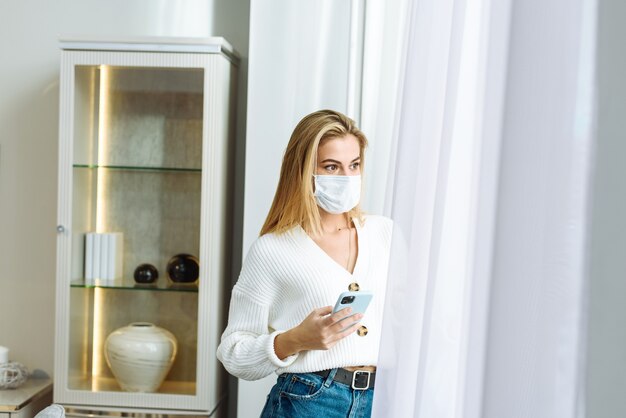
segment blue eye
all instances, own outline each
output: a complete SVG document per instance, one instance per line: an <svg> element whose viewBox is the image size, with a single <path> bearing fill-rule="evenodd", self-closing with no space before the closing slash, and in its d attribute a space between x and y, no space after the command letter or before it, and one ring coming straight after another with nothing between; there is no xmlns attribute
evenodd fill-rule
<svg viewBox="0 0 626 418"><path fill-rule="evenodd" d="M328 165L324 167L327 171L335 171L337 167L336 165L332 164L333 165Z"/></svg>

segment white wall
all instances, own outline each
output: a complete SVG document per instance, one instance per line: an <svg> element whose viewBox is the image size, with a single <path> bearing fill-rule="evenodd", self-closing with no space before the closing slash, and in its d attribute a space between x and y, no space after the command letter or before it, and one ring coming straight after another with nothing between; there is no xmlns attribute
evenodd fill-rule
<svg viewBox="0 0 626 418"><path fill-rule="evenodd" d="M598 138L597 142L591 231L590 286L588 352L587 401L586 416L592 418L626 417L626 226L626 142L625 138L626 126L626 33L626 3L619 0L599 1L597 54L597 75L598 79L597 114Z"/></svg>
<svg viewBox="0 0 626 418"><path fill-rule="evenodd" d="M49 373L53 371L54 304L57 180L59 35L66 34L109 36L225 36L242 56L239 78L238 119L238 153L242 153L245 118L249 0L60 0L0 1L0 49L3 55L0 71L0 228L0 344L11 348L10 358L32 369L40 368Z"/></svg>

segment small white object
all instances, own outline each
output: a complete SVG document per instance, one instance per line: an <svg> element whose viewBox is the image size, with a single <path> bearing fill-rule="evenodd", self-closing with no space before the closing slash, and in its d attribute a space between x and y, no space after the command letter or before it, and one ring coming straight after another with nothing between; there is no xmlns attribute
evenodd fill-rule
<svg viewBox="0 0 626 418"><path fill-rule="evenodd" d="M109 271L109 242L110 234L106 233L99 234L101 242L100 243L100 273L98 277L102 279L108 280L110 278Z"/></svg>
<svg viewBox="0 0 626 418"><path fill-rule="evenodd" d="M101 250L101 234L97 233L93 233L93 277L98 279L102 278L101 273L101 256L100 258Z"/></svg>
<svg viewBox="0 0 626 418"><path fill-rule="evenodd" d="M85 279L90 280L94 279L93 261L94 253L94 233L90 232L86 234L86 240L85 245L86 249L85 254Z"/></svg>
<svg viewBox="0 0 626 418"><path fill-rule="evenodd" d="M7 347L1 346L0 347L0 364L7 363L8 361L8 356L9 350Z"/></svg>
<svg viewBox="0 0 626 418"><path fill-rule="evenodd" d="M118 279L122 277L123 257L123 234L118 232L116 233L108 233L108 262L107 279Z"/></svg>
<svg viewBox="0 0 626 418"><path fill-rule="evenodd" d="M85 269L85 280L90 281L94 279L111 280L122 278L123 270L123 235L121 232L107 233L99 233L91 232L86 234Z"/></svg>

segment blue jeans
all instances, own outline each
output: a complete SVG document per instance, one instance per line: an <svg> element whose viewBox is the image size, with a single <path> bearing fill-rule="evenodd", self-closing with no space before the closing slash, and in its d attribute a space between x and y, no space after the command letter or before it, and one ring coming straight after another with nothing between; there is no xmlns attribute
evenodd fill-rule
<svg viewBox="0 0 626 418"><path fill-rule="evenodd" d="M326 378L320 376L313 373L285 373L280 375L271 390L264 408L261 414L261 418L367 418L371 416L371 412L374 388L363 390L354 390L348 385L332 381L337 369L333 369Z"/></svg>

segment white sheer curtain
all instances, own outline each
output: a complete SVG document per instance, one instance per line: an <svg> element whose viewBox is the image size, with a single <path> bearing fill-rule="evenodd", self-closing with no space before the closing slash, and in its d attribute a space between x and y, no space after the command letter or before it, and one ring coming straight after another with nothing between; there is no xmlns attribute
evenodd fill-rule
<svg viewBox="0 0 626 418"><path fill-rule="evenodd" d="M391 215L396 224L396 235L385 319L374 415L400 417L445 417L470 416L462 413L465 385L474 376L465 376L468 338L468 293L485 291L484 283L475 283L473 270L489 264L491 236L474 246L477 225L485 232L493 226L488 222L476 225L478 207L485 211L493 211L497 148L497 126L482 126L483 117L488 36L500 31L494 39L507 40L507 26L501 24L492 28L488 27L491 10L485 0L446 0L442 1L417 1L412 4L407 49L403 95L401 99L398 136ZM504 73L504 50L496 42L492 47L492 66ZM503 80L501 76L491 84L492 101L500 98ZM475 333L485 333L483 321L475 321ZM507 22L505 6L497 17ZM402 262L403 255L409 263Z"/></svg>
<svg viewBox="0 0 626 418"><path fill-rule="evenodd" d="M414 0L410 8L402 93L398 106L397 141L391 164L395 169L389 195L389 213L396 224L373 417L475 418L484 417L576 417L580 412L580 387L582 380L585 260L584 254L591 134L594 0L530 0L513 4L510 0Z"/></svg>

